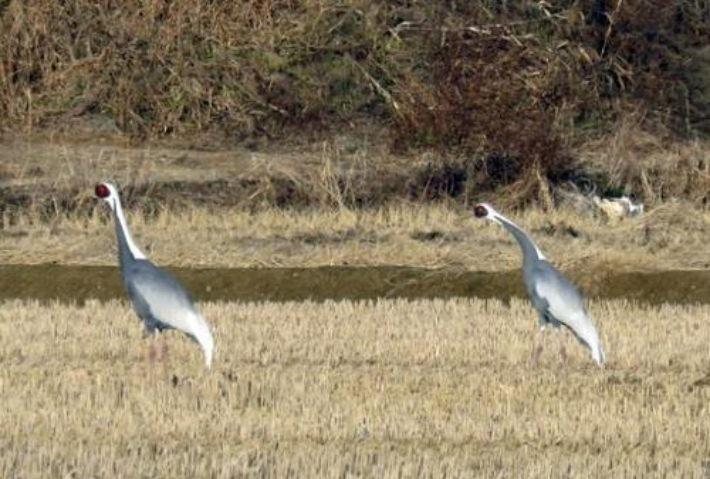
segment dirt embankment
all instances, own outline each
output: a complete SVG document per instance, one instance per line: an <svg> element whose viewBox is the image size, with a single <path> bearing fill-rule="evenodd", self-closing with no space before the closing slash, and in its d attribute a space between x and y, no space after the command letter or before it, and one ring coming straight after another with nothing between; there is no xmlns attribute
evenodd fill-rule
<svg viewBox="0 0 710 479"><path fill-rule="evenodd" d="M125 206L150 214L162 208L178 209L190 206L260 208L348 207L352 208L377 207L400 202L426 203L446 200L465 205L493 193L494 187L483 185L485 163L446 161L432 153L393 156L380 146L372 146L363 141L337 137L307 145L279 145L261 148L214 146L211 152L173 141L134 146L113 138L108 140L93 136L77 141L39 137L9 140L0 145L0 212L13 216L30 210L48 218L57 214L90 214L94 204L90 199L92 184L102 179L120 184ZM543 188L547 183L540 179Z"/></svg>
<svg viewBox="0 0 710 479"><path fill-rule="evenodd" d="M671 141L643 132L637 122L624 122L612 136L587 144L576 153L587 166L562 183L555 183L539 173L522 189L513 184L501 189L499 181L506 182L508 164L473 158L454 160L429 152L394 156L374 137L333 136L321 142L284 145L232 146L216 143L208 150L188 140L134 144L121 137L104 138L92 131L78 138L37 136L6 138L0 143L0 215L6 222L18 215L39 215L45 222L59 215L90 215L94 206L90 193L95 182L103 180L118 183L127 208L151 214L163 209L178 210L188 207L261 209L268 208L371 208L403 203L425 204L438 203L465 206L480 201L490 201L509 211L528 199L537 198L536 206L548 209L565 205L570 194L580 196L617 196L634 190L642 192L634 198L650 207L677 200L689 202L691 208L704 209L710 199L710 143L701 141ZM607 183L612 176L619 181Z"/></svg>

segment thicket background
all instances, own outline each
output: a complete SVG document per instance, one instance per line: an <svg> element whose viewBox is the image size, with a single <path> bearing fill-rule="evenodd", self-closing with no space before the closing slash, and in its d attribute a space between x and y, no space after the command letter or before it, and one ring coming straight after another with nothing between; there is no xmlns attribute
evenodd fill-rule
<svg viewBox="0 0 710 479"><path fill-rule="evenodd" d="M443 174L459 174L491 188L507 187L531 198L531 186L541 177L552 184L587 181L577 147L615 134L630 115L635 127L660 139L697 139L710 131L710 0L563 0L558 2L486 0L476 2L263 0L229 1L104 0L0 1L0 128L10 132L60 127L69 118L98 114L114 123L122 133L137 140L207 134L232 143L257 137L286 142L348 130L377 129L393 154L433 150L442 160ZM593 179L609 191L619 187L638 195L665 195L654 182L654 172L623 168L612 177ZM683 163L688 175L708 172L696 157ZM672 191L687 189L687 181Z"/></svg>

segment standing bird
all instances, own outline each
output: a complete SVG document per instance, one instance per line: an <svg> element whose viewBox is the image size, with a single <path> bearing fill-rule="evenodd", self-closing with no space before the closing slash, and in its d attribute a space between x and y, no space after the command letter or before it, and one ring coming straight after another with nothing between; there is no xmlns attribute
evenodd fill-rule
<svg viewBox="0 0 710 479"><path fill-rule="evenodd" d="M601 365L604 361L604 355L597 332L585 308L583 300L579 292L553 265L548 262L540 250L525 232L513 222L496 211L489 204L478 204L473 211L476 218L485 218L502 226L510 232L521 247L523 254L523 278L530 298L539 316L540 334L540 344L533 351L531 359L536 363L544 344L544 331L548 325L558 328L564 326L569 329L580 342L591 350L592 357L596 363ZM565 356L563 347L561 353Z"/></svg>
<svg viewBox="0 0 710 479"><path fill-rule="evenodd" d="M113 212L118 246L118 254L122 281L137 314L143 322L148 334L154 334L169 329L176 329L185 333L200 344L204 351L206 366L210 368L214 347L214 341L207 322L194 306L187 292L175 277L151 263L135 244L127 227L117 189L111 183L98 183L95 187L95 195L109 204ZM149 347L149 355L151 359L155 356L154 346L152 342ZM163 354L167 350L163 343Z"/></svg>

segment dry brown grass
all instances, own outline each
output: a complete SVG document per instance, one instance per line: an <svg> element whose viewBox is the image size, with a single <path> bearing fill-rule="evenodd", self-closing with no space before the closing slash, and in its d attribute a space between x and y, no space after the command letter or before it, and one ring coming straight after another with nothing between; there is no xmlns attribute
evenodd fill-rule
<svg viewBox="0 0 710 479"><path fill-rule="evenodd" d="M370 162L389 163L388 171L414 175L405 158L388 157L375 147L349 150L345 137L291 152L250 152L244 149L208 152L170 147L131 148L89 143L15 142L0 149L0 160L10 177L0 195L0 263L115 264L115 240L107 209L90 197L97 179L111 179L121 185L130 225L139 244L159 263L180 266L223 266L403 265L494 270L519 268L520 250L504 230L463 217L459 204L486 198L471 185L461 186L432 170L411 183L403 176L404 189L399 190ZM661 139L644 133L638 122L622 123L615 137L586 146L585 160L593 170L604 171L615 185L631 184L643 189L642 177L649 182L645 216L613 223L566 205L558 191L550 191L560 207L549 210L533 208L515 214L504 195L490 200L527 230L554 261L566 268L593 266L642 269L707 268L710 263L710 218L704 205L708 189L709 145L700 143L663 145ZM369 198L376 207L358 204L355 198ZM426 172L425 157L415 164ZM282 178L291 181L279 192ZM300 207L289 207L288 197Z"/></svg>
<svg viewBox="0 0 710 479"><path fill-rule="evenodd" d="M3 406L0 412L0 474L4 477L274 477L565 477L707 477L709 446L710 307L675 306L644 308L623 301L591 303L591 312L599 324L609 361L603 369L593 365L585 351L565 335L571 358L566 368L559 363L555 341L550 341L540 366L532 370L526 363L536 325L530 305L514 299L508 307L497 301L460 300L438 301L398 301L265 304L203 304L202 309L213 324L218 345L214 369L205 371L196 346L178 335L168 334L172 358L167 365L149 366L138 321L124 302L88 302L84 307L16 301L0 304L0 394Z"/></svg>
<svg viewBox="0 0 710 479"><path fill-rule="evenodd" d="M511 3L492 0L474 2L280 1L227 3L196 1L131 0L121 5L83 0L8 0L0 3L0 129L16 133L57 132L72 138L83 134L134 139L200 137L202 146L218 144L301 143L346 131L357 135L374 130L397 151L435 150L440 163L453 162L467 174L469 188L488 191L502 188L519 205L546 199L537 177L558 185L583 173L574 150L580 142L611 133L616 122L632 108L648 112L648 124L670 126L676 136L690 137L707 126L707 77L710 4L707 0L649 0L625 2L590 0L551 2L531 0Z"/></svg>
<svg viewBox="0 0 710 479"><path fill-rule="evenodd" d="M261 266L390 265L437 267L462 267L472 270L504 270L520 268L520 248L504 229L473 219L471 214L450 205L403 205L355 211L347 208L308 210L268 209L257 211L189 207L181 210L163 210L149 216L128 212L128 222L136 241L157 264L179 266L257 267ZM707 237L710 232L710 215L683 203L670 203L654 209L640 218L611 222L569 209L546 211L532 209L510 216L529 232L552 260L566 269L671 269L706 268L710 259ZM41 221L32 213L15 218L0 230L0 263L29 264L45 263L110 265L116 263L114 230L108 211L101 207L88 217L58 216L49 222Z"/></svg>
<svg viewBox="0 0 710 479"><path fill-rule="evenodd" d="M710 181L710 148L706 141L678 141L665 131L650 131L644 127L645 116L638 111L627 115L617 123L612 133L602 138L587 143L579 149L580 160L587 170L605 178L600 194L632 194L648 203L661 203L674 198L683 198L699 206L707 207L709 201Z"/></svg>
<svg viewBox="0 0 710 479"><path fill-rule="evenodd" d="M643 126L644 116L631 113L618 123L613 134L584 144L576 152L580 159L581 169L555 183L537 171L530 188L514 187L496 189L497 182L486 181L487 175L506 176L506 163L448 160L432 153L413 156L390 155L375 137L334 136L325 141L289 148L278 146L253 151L243 147L224 148L217 145L211 152L197 149L188 141L155 143L138 146L92 139L75 142L57 138L17 138L0 144L0 213L8 211L31 216L35 213L47 222L68 213L88 213L91 207L90 191L97 180L110 180L118 184L129 206L149 213L158 209L198 205L256 209L266 207L295 208L326 207L371 208L405 201L414 203L451 202L470 205L484 198L507 210L538 197L537 206L548 208L561 204L567 190L603 196L632 195L648 207L676 200L688 201L696 208L707 209L710 183L710 141L677 141L663 131L651 132Z"/></svg>

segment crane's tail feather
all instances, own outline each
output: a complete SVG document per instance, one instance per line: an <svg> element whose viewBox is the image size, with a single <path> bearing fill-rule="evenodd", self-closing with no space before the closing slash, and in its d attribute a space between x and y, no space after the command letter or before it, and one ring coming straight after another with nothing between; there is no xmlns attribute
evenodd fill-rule
<svg viewBox="0 0 710 479"><path fill-rule="evenodd" d="M204 352L206 367L211 367L212 360L214 349L214 340L208 324L203 316L196 312L191 333L195 340L200 344Z"/></svg>
<svg viewBox="0 0 710 479"><path fill-rule="evenodd" d="M596 348L591 348L593 358L598 365L602 365L605 361L605 356L602 348L600 344L599 345L598 343Z"/></svg>
<svg viewBox="0 0 710 479"><path fill-rule="evenodd" d="M590 328L583 337L578 337L582 343L586 345L591 351L592 357L598 365L602 365L605 361L605 357L598 334L595 328L590 325Z"/></svg>
<svg viewBox="0 0 710 479"><path fill-rule="evenodd" d="M590 349L593 359L598 365L602 365L605 361L605 357L597 331L592 322L590 317L586 314L583 316L584 320L579 322L580 323L575 329L566 325L570 330L578 341L585 346Z"/></svg>

